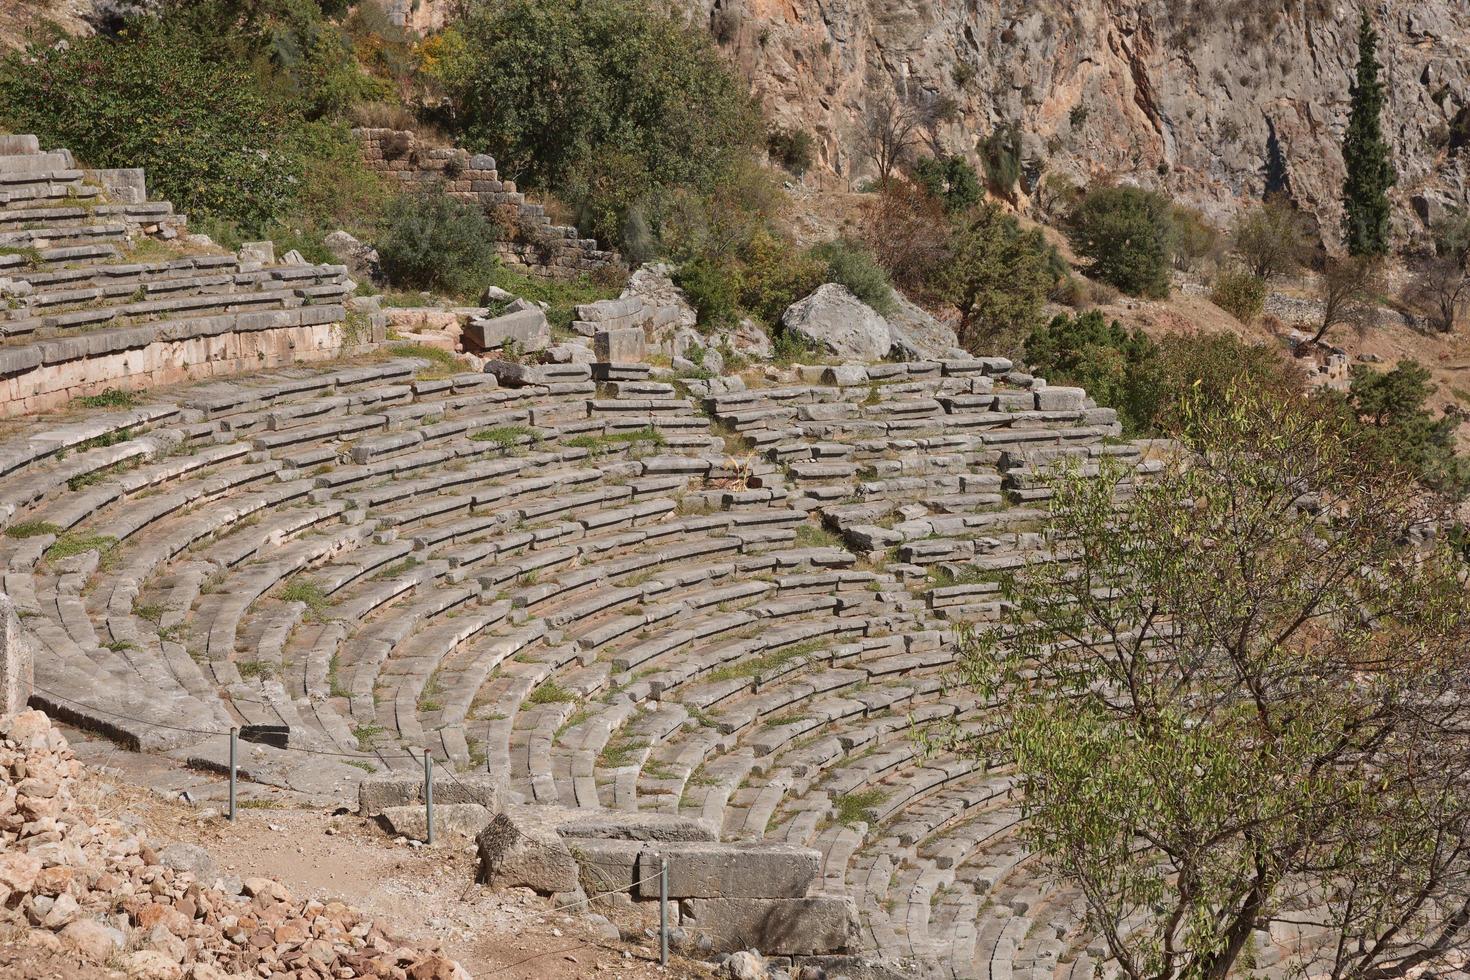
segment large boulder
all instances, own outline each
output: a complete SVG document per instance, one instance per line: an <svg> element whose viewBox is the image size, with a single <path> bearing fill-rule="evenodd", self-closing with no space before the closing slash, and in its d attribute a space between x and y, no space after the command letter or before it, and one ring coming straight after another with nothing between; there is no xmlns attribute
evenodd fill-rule
<svg viewBox="0 0 1470 980"><path fill-rule="evenodd" d="M891 354L904 360L937 360L950 356L959 346L954 330L936 319L898 291L893 290L894 310L886 317L892 343Z"/></svg>
<svg viewBox="0 0 1470 980"><path fill-rule="evenodd" d="M350 275L355 279L362 281L377 281L381 275L379 254L375 248L343 230L336 230L324 237L323 244L337 262L347 267Z"/></svg>
<svg viewBox="0 0 1470 980"><path fill-rule="evenodd" d="M821 286L811 294L788 307L782 318L782 327L808 340L825 352L842 358L866 361L877 361L887 356L892 346L890 329L885 319L840 284L829 283Z"/></svg>

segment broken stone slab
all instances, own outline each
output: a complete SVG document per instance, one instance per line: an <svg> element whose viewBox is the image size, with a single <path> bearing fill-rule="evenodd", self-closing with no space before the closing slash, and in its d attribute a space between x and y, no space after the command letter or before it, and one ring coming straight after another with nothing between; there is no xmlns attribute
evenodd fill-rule
<svg viewBox="0 0 1470 980"><path fill-rule="evenodd" d="M703 822L673 814L603 811L588 812L552 805L514 804L508 806L477 835L481 880L496 887L527 887L544 894L573 891L580 882L580 866L573 852L578 849L585 853L605 848L602 842L691 841L714 841L716 834ZM633 860L639 847L621 847L620 851Z"/></svg>
<svg viewBox="0 0 1470 980"><path fill-rule="evenodd" d="M645 353L645 342L643 329L635 327L598 330L593 336L593 347L596 360L603 363L628 363L641 361Z"/></svg>
<svg viewBox="0 0 1470 980"><path fill-rule="evenodd" d="M697 842L683 843L653 842L646 845L638 858L637 876L639 896L646 899L658 899L660 883L657 879L661 859L668 862L668 893L671 898L803 898L819 875L821 855L816 849L780 842Z"/></svg>
<svg viewBox="0 0 1470 980"><path fill-rule="evenodd" d="M503 773L479 773L451 776L441 770L434 775L433 792L436 805L466 803L482 804L492 812L500 811L506 779ZM360 781L358 787L360 813L365 816L379 816L388 808L423 803L423 779L384 774L369 776Z"/></svg>
<svg viewBox="0 0 1470 980"><path fill-rule="evenodd" d="M436 800L433 808L435 839L448 835L460 838L474 838L495 818L495 812L478 803L453 803L441 804ZM392 834L420 841L427 841L427 806L415 805L385 807L380 817Z"/></svg>
<svg viewBox="0 0 1470 980"><path fill-rule="evenodd" d="M579 305L575 309L576 319L587 322L598 323L638 316L644 313L645 305L643 297L639 295L631 295L616 299L601 300Z"/></svg>
<svg viewBox="0 0 1470 980"><path fill-rule="evenodd" d="M538 308L517 311L490 318L473 318L464 329L464 336L473 344L484 350L497 349L512 341L526 351L546 349L551 343L550 329L544 312Z"/></svg>
<svg viewBox="0 0 1470 980"><path fill-rule="evenodd" d="M712 945L711 951L726 953L755 947L769 955L818 955L844 952L856 945L859 925L857 907L850 898L835 896L816 896L804 898L746 899L734 898L686 899L681 904L681 926L707 938Z"/></svg>
<svg viewBox="0 0 1470 980"><path fill-rule="evenodd" d="M491 360L484 365L484 373L494 375L502 386L514 388L568 381L585 381L591 378L590 368L585 364L558 365L554 364L543 365L537 364L529 365L500 360Z"/></svg>

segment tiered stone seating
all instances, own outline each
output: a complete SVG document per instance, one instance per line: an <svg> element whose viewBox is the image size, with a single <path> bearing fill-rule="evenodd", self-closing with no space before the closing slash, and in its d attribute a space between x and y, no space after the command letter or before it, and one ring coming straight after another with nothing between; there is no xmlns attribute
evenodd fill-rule
<svg viewBox="0 0 1470 980"><path fill-rule="evenodd" d="M3 582L44 648L36 669L41 703L127 743L218 766L230 725L288 726L287 751L255 747L251 778L345 797L366 771L412 770L422 750L458 771L503 773L511 801L692 817L727 841L772 839L819 849L824 891L854 897L875 954L920 971L962 977L1056 970L1089 956L1071 899L1040 884L1014 832L1020 808L1004 765L921 751L912 724L987 725L987 707L946 684L953 662L952 623L996 614L994 571L1046 553L1044 471L1057 458L1140 457L1118 439L1114 417L1065 389L1057 396L1001 360L801 369L813 382L687 399L674 386L640 379L597 382L588 365L559 366L514 389L487 373L438 377L392 353L371 360L258 374L152 394L135 408L31 420L0 441ZM199 278L206 262L159 280ZM203 282L184 294L212 296Z"/></svg>
<svg viewBox="0 0 1470 980"><path fill-rule="evenodd" d="M80 170L66 149L42 151L34 137L8 137L0 148L0 368L0 416L55 408L75 397L113 388L143 388L229 371L258 368L336 354L343 345L344 302L355 287L342 266L310 264L289 253L287 261L263 262L261 253L235 255L218 248L182 244L183 220L167 202L115 201L105 188L110 173Z"/></svg>

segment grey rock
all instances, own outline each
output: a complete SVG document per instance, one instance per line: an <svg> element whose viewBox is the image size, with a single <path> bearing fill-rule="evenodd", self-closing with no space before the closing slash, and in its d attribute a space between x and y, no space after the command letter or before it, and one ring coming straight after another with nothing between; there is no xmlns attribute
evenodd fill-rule
<svg viewBox="0 0 1470 980"><path fill-rule="evenodd" d="M733 951L753 943L767 954L788 955L816 955L843 952L855 943L858 931L857 907L849 897L817 896L790 899L691 899L682 903L681 925L701 932L710 938L716 950Z"/></svg>
<svg viewBox="0 0 1470 980"><path fill-rule="evenodd" d="M167 867L192 874L196 882L207 885L214 881L217 871L215 861L206 849L198 846L185 843L172 843L160 849L157 853L160 863Z"/></svg>
<svg viewBox="0 0 1470 980"><path fill-rule="evenodd" d="M644 333L641 327L629 327L599 330L594 334L593 348L597 363L625 363L642 361L645 353Z"/></svg>
<svg viewBox="0 0 1470 980"><path fill-rule="evenodd" d="M862 302L843 286L827 282L811 294L788 307L782 318L783 327L807 339L829 354L865 361L876 361L886 356L893 344L887 322L873 309Z"/></svg>
<svg viewBox="0 0 1470 980"><path fill-rule="evenodd" d="M770 975L762 958L758 952L747 950L741 950L733 953L722 962L723 974L731 980L768 980Z"/></svg>
<svg viewBox="0 0 1470 980"><path fill-rule="evenodd" d="M436 841L446 836L473 838L493 819L495 812L478 803L440 803L436 801L433 808ZM391 834L421 841L427 840L427 808L422 805L386 807L380 816Z"/></svg>
<svg viewBox="0 0 1470 980"><path fill-rule="evenodd" d="M485 319L472 319L465 328L464 335L471 343L483 350L499 349L512 340L524 351L543 350L551 344L550 328L544 312L537 308L516 311Z"/></svg>
<svg viewBox="0 0 1470 980"><path fill-rule="evenodd" d="M895 309L886 317L892 341L890 355L909 361L941 358L959 345L954 330L940 322L897 290L893 291Z"/></svg>
<svg viewBox="0 0 1470 980"><path fill-rule="evenodd" d="M351 276L360 280L377 280L380 276L380 260L377 250L343 230L336 230L324 237L324 245L338 263L346 266Z"/></svg>
<svg viewBox="0 0 1470 980"><path fill-rule="evenodd" d="M679 843L649 844L638 857L639 896L649 899L658 898L660 885L656 878L661 859L668 862L668 893L671 898L755 898L804 896L819 874L820 853L814 849L779 842Z"/></svg>

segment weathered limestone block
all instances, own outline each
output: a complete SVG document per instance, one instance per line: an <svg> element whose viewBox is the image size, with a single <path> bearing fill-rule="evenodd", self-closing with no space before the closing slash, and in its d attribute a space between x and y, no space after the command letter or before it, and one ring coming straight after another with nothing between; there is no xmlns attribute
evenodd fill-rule
<svg viewBox="0 0 1470 980"><path fill-rule="evenodd" d="M24 709L33 687L33 655L31 643L23 632L21 622L9 597L0 592L0 715L11 714Z"/></svg>
<svg viewBox="0 0 1470 980"><path fill-rule="evenodd" d="M482 349L499 349L509 341L513 341L525 351L546 349L551 343L550 329L544 312L538 309L529 309L506 314L492 318L471 320L465 328L464 335L468 341Z"/></svg>
<svg viewBox="0 0 1470 980"><path fill-rule="evenodd" d="M474 838L495 818L496 811L478 803L439 803L436 796L434 807L434 830L437 841L448 835L459 838ZM393 834L421 841L427 840L427 808L421 804L416 805L384 807L381 817Z"/></svg>
<svg viewBox="0 0 1470 980"><path fill-rule="evenodd" d="M442 771L436 771L433 786L435 804L482 804L492 812L500 811L505 785L504 773L481 773L452 776ZM375 775L364 778L358 785L359 811L363 816L379 816L388 808L423 803L423 779L393 775Z"/></svg>
<svg viewBox="0 0 1470 980"><path fill-rule="evenodd" d="M1086 394L1083 388L1058 386L1048 386L1035 392L1037 409L1043 411L1078 411L1086 408Z"/></svg>
<svg viewBox="0 0 1470 980"><path fill-rule="evenodd" d="M594 353L597 361L603 363L625 363L642 361L645 352L644 333L638 326L605 330L598 330L594 335Z"/></svg>
<svg viewBox="0 0 1470 980"><path fill-rule="evenodd" d="M542 894L575 891L580 883L579 866L566 842L556 831L560 807L515 806L496 816L476 837L480 863L479 880L495 887L528 887Z"/></svg>
<svg viewBox="0 0 1470 980"><path fill-rule="evenodd" d="M769 955L819 955L843 952L855 944L859 926L857 907L851 899L837 895L788 899L740 899L736 898L688 899L681 904L683 927L707 937L713 945L712 952L732 952L754 947Z"/></svg>
<svg viewBox="0 0 1470 980"><path fill-rule="evenodd" d="M659 883L656 878L661 859L667 859L669 868L669 894L671 898L741 898L804 897L820 871L820 852L813 849L780 842L711 842L707 843L649 843L639 857L637 879L641 880L638 894L643 898L659 898Z"/></svg>

